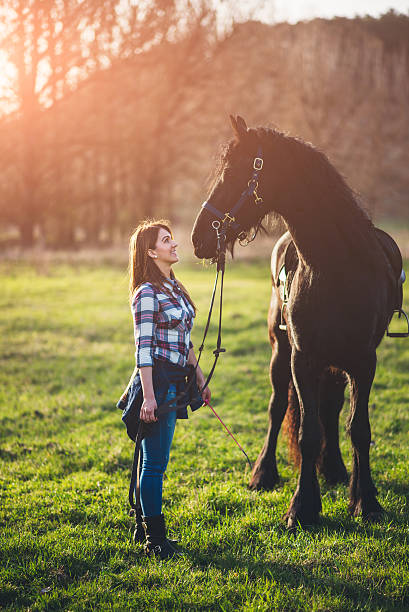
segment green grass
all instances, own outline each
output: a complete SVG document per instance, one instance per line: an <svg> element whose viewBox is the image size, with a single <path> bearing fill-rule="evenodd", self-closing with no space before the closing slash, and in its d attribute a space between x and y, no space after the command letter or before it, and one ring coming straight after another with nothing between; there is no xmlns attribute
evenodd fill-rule
<svg viewBox="0 0 409 612"><path fill-rule="evenodd" d="M115 404L133 368L133 331L126 297L127 283L125 270L112 266L49 266L44 274L26 264L1 264L0 327L1 357L0 380L1 541L0 606L6 610L335 610L409 610L409 464L408 460L409 404L409 341L385 339L378 352L379 362L371 397L371 420L374 443L371 452L373 474L386 515L382 522L371 526L347 516L347 487L329 488L322 482L323 517L320 526L293 536L286 532L281 519L288 505L298 477L289 460L284 438L279 440L278 461L282 482L275 492L248 492L249 470L242 455L208 409L203 408L186 421L178 421L164 492L164 507L171 533L177 535L186 554L179 560L166 562L145 559L131 541L131 520L127 515L127 490L133 450ZM270 291L268 262L231 263L226 273L223 354L212 384L213 404L254 461L262 445L267 423L269 345L265 323ZM176 270L200 307L193 339L199 344L213 280L213 269L188 264ZM351 448L342 426L341 446L348 469L351 464ZM206 371L212 359L209 349L202 363Z"/></svg>

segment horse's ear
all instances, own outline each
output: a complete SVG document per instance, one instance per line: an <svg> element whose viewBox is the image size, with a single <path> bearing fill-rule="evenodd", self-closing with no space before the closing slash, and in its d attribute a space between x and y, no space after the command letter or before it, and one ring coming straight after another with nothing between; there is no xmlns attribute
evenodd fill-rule
<svg viewBox="0 0 409 612"><path fill-rule="evenodd" d="M230 114L230 116L229 114L231 124L234 132L237 137L238 135L238 129L236 120L234 116Z"/></svg>
<svg viewBox="0 0 409 612"><path fill-rule="evenodd" d="M241 116L237 116L236 121L237 121L237 125L240 135L243 135L248 132L247 131L248 129L245 121Z"/></svg>
<svg viewBox="0 0 409 612"><path fill-rule="evenodd" d="M233 130L238 141L239 140L247 133L247 126L243 118L237 115L237 119L233 117L235 116L230 115L230 119Z"/></svg>

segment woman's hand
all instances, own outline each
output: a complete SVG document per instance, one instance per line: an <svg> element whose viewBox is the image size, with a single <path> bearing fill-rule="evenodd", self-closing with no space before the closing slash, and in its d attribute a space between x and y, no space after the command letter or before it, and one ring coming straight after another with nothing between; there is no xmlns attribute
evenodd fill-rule
<svg viewBox="0 0 409 612"><path fill-rule="evenodd" d="M201 394L203 402L208 403L206 402L210 402L211 397L211 393L209 388L207 385L203 390ZM200 391L203 387L206 381L205 378L201 372L197 374L197 383Z"/></svg>
<svg viewBox="0 0 409 612"><path fill-rule="evenodd" d="M190 348L189 352L188 363L195 367L196 371L196 381L200 391L202 389L206 381L206 379L197 361L193 348ZM201 393L202 399L204 403L210 402L211 396L210 390L207 385Z"/></svg>
<svg viewBox="0 0 409 612"><path fill-rule="evenodd" d="M204 403L209 403L211 398L211 394L210 390L208 386L206 386L203 391L202 394L202 398Z"/></svg>
<svg viewBox="0 0 409 612"><path fill-rule="evenodd" d="M140 415L140 419L145 422L148 423L157 421L157 418L155 416L155 411L157 408L157 404L155 398L151 399L144 399L141 408Z"/></svg>

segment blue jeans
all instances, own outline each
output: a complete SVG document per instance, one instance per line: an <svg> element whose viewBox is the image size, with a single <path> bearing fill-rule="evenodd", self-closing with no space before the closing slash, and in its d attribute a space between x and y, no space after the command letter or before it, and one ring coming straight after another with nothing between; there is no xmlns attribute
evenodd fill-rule
<svg viewBox="0 0 409 612"><path fill-rule="evenodd" d="M162 512L162 492L163 478L169 459L169 455L174 433L176 421L176 411L172 411L163 416L160 420L154 423L152 434L142 440L141 449L142 454L141 461L142 468L140 478L140 499L142 510L144 516L159 516Z"/></svg>

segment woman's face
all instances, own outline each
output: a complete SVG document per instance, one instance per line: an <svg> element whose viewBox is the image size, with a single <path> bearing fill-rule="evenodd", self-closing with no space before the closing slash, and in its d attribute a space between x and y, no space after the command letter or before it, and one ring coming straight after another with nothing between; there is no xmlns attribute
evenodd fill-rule
<svg viewBox="0 0 409 612"><path fill-rule="evenodd" d="M157 264L163 263L164 264L171 265L179 261L179 258L176 252L177 243L172 238L169 232L163 228L159 228L157 240L154 249L151 249L150 252L157 256L155 260Z"/></svg>

